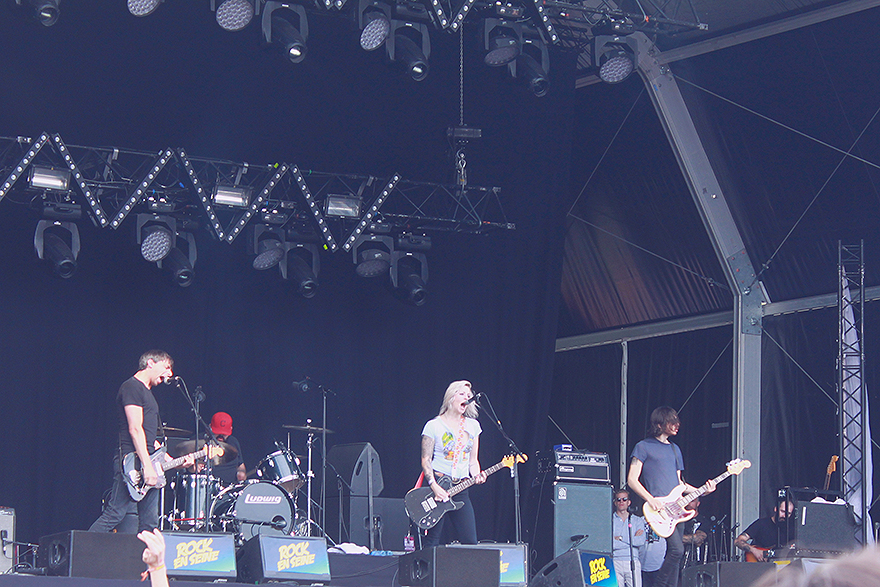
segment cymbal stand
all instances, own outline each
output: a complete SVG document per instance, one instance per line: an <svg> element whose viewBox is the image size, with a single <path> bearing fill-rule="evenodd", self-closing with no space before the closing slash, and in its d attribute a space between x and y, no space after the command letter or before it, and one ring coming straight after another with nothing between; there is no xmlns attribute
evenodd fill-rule
<svg viewBox="0 0 880 587"><path fill-rule="evenodd" d="M313 445L315 436L311 429L308 433L307 444L307 470L306 475L307 481L307 512L306 510L308 529L308 536L312 536L312 527L314 523L312 519L312 483L314 476L313 467ZM306 426L311 427L312 419L306 419Z"/></svg>

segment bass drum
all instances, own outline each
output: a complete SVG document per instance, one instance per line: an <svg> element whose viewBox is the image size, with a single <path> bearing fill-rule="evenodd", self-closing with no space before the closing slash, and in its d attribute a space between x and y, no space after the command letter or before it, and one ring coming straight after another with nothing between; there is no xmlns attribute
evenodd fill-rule
<svg viewBox="0 0 880 587"><path fill-rule="evenodd" d="M228 487L218 494L211 506L210 515L215 530L234 533L243 542L259 535L290 535L294 527L295 519L295 509L286 491L273 483L258 481Z"/></svg>

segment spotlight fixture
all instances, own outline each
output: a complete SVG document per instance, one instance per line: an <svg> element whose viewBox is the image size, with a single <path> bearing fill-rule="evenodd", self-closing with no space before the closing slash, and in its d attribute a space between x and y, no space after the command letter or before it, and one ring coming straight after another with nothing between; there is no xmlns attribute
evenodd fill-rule
<svg viewBox="0 0 880 587"><path fill-rule="evenodd" d="M257 270L265 270L277 266L285 256L286 251L284 234L281 229L264 225L259 225L254 228L252 245L252 249L255 256L253 263L253 268Z"/></svg>
<svg viewBox="0 0 880 587"><path fill-rule="evenodd" d="M390 38L390 42L386 44L389 59L393 62L399 62L403 64L410 75L416 81L422 81L427 77L429 69L428 60L430 53L430 38L427 25L420 23L415 23L404 21L394 20L391 24L392 34Z"/></svg>
<svg viewBox="0 0 880 587"><path fill-rule="evenodd" d="M516 60L508 65L511 74L525 83L536 97L543 97L548 92L550 83L548 76L550 66L549 53L545 43L540 39L531 39L523 38L522 53Z"/></svg>
<svg viewBox="0 0 880 587"><path fill-rule="evenodd" d="M45 27L53 26L57 21L60 15L60 0L14 0L15 4L29 12L32 17Z"/></svg>
<svg viewBox="0 0 880 587"><path fill-rule="evenodd" d="M485 52L484 61L490 67L500 67L513 61L520 54L521 40L520 26L515 23L510 23L497 19L488 18L483 21L483 40Z"/></svg>
<svg viewBox="0 0 880 587"><path fill-rule="evenodd" d="M240 208L245 208L249 207L252 190L246 187L233 186L217 184L214 188L212 196L214 204Z"/></svg>
<svg viewBox="0 0 880 587"><path fill-rule="evenodd" d="M360 45L364 50L372 51L378 48L387 41L391 28L391 22L390 7L383 3L360 0L359 5L357 26L360 31Z"/></svg>
<svg viewBox="0 0 880 587"><path fill-rule="evenodd" d="M393 239L389 236L383 236L369 234L360 236L358 241L352 248L353 261L356 265L356 272L358 276L367 278L376 277L388 273L391 265L391 258L394 251Z"/></svg>
<svg viewBox="0 0 880 587"><path fill-rule="evenodd" d="M252 0L221 0L220 4L216 7L215 16L218 25L225 30L233 32L238 31L246 27L254 17L255 11L254 5ZM213 9L214 0L212 0L212 7Z"/></svg>
<svg viewBox="0 0 880 587"><path fill-rule="evenodd" d="M284 259L280 265L281 274L283 279L288 280L296 284L297 292L303 297L309 299L316 295L319 284L317 278L320 268L319 250L316 244L296 243L286 243Z"/></svg>
<svg viewBox="0 0 880 587"><path fill-rule="evenodd" d="M428 294L426 283L428 276L427 260L424 253L414 252L395 251L392 255L392 262L390 268L391 281L396 296L406 302L416 306L421 306L425 304Z"/></svg>
<svg viewBox="0 0 880 587"><path fill-rule="evenodd" d="M292 63L300 63L305 57L307 52L308 28L308 22L305 9L302 5L284 3L270 0L264 4L262 19L262 33L264 42L281 48Z"/></svg>
<svg viewBox="0 0 880 587"><path fill-rule="evenodd" d="M78 267L77 260L80 249L80 241L78 228L75 223L62 221L39 220L34 237L34 244L37 256L42 260L49 260L52 264L55 275L66 280L73 276Z"/></svg>
<svg viewBox="0 0 880 587"><path fill-rule="evenodd" d="M177 231L176 221L173 217L145 214L140 214L137 218L137 241L140 247L142 257L149 262L158 262L165 258L176 245L176 235Z"/></svg>
<svg viewBox="0 0 880 587"><path fill-rule="evenodd" d="M192 284L194 277L194 266L197 259L197 253L195 239L193 233L182 233L177 241L177 245L172 248L164 259L158 262L159 268L167 268L170 272L174 281L181 287L187 287ZM184 245L185 251L181 249L179 245Z"/></svg>
<svg viewBox="0 0 880 587"><path fill-rule="evenodd" d="M150 15L156 10L163 0L127 0L128 11L135 16L141 17Z"/></svg>
<svg viewBox="0 0 880 587"><path fill-rule="evenodd" d="M30 186L33 188L57 191L69 191L70 172L66 169L57 169L53 167L45 167L34 165L30 167L28 178Z"/></svg>
<svg viewBox="0 0 880 587"><path fill-rule="evenodd" d="M337 217L358 218L361 216L362 199L353 195L345 195L329 194L325 200L324 209L324 214L327 216Z"/></svg>
<svg viewBox="0 0 880 587"><path fill-rule="evenodd" d="M598 75L601 80L609 84L620 83L629 77L635 69L637 61L638 49L637 41L630 37L614 35L599 35L594 38L593 47L593 56L594 66L598 68Z"/></svg>

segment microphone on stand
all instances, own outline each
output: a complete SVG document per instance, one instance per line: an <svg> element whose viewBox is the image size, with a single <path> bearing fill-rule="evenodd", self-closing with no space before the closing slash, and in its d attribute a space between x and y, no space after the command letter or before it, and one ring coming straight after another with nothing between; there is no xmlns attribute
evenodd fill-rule
<svg viewBox="0 0 880 587"><path fill-rule="evenodd" d="M173 376L164 380L163 383L167 385L178 384L179 384L181 380L181 376Z"/></svg>
<svg viewBox="0 0 880 587"><path fill-rule="evenodd" d="M198 385L195 390L195 394L194 401L199 402L201 402L205 401L206 397L201 385Z"/></svg>
<svg viewBox="0 0 880 587"><path fill-rule="evenodd" d="M310 378L307 376L300 381L296 381L292 382L292 386L297 389L302 393L307 393L311 391L315 388L315 385Z"/></svg>
<svg viewBox="0 0 880 587"><path fill-rule="evenodd" d="M478 399L484 395L483 393L477 393L465 402L465 405L468 405L472 403L477 402Z"/></svg>

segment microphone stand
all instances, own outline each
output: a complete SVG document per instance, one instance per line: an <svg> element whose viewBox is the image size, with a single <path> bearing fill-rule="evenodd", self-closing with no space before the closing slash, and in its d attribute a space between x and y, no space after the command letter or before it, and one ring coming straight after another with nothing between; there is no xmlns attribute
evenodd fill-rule
<svg viewBox="0 0 880 587"><path fill-rule="evenodd" d="M482 398L486 400L486 411L492 418L494 424L502 436L507 442L514 457L511 469L511 474L514 483L516 544L522 544L521 516L520 489L517 457L521 456L525 456L506 432L491 403L487 395L482 394ZM476 402L478 407L482 407L477 400Z"/></svg>
<svg viewBox="0 0 880 587"><path fill-rule="evenodd" d="M205 396L200 386L196 387L195 398L190 394L184 380L178 377L177 381L178 387L190 406L194 415L195 423L194 431L195 446L198 451L199 447L199 423L203 425L206 431L205 436L209 438L206 442L206 444L214 443L215 446L220 446L218 438L201 416L199 407ZM204 491L205 495L204 502L204 529L208 531L209 515L212 498L209 491L208 479L210 476L213 463L207 450L204 458L205 484ZM199 527L199 516L197 511L193 525L193 527ZM196 495L198 495L198 476L193 479L196 484Z"/></svg>

